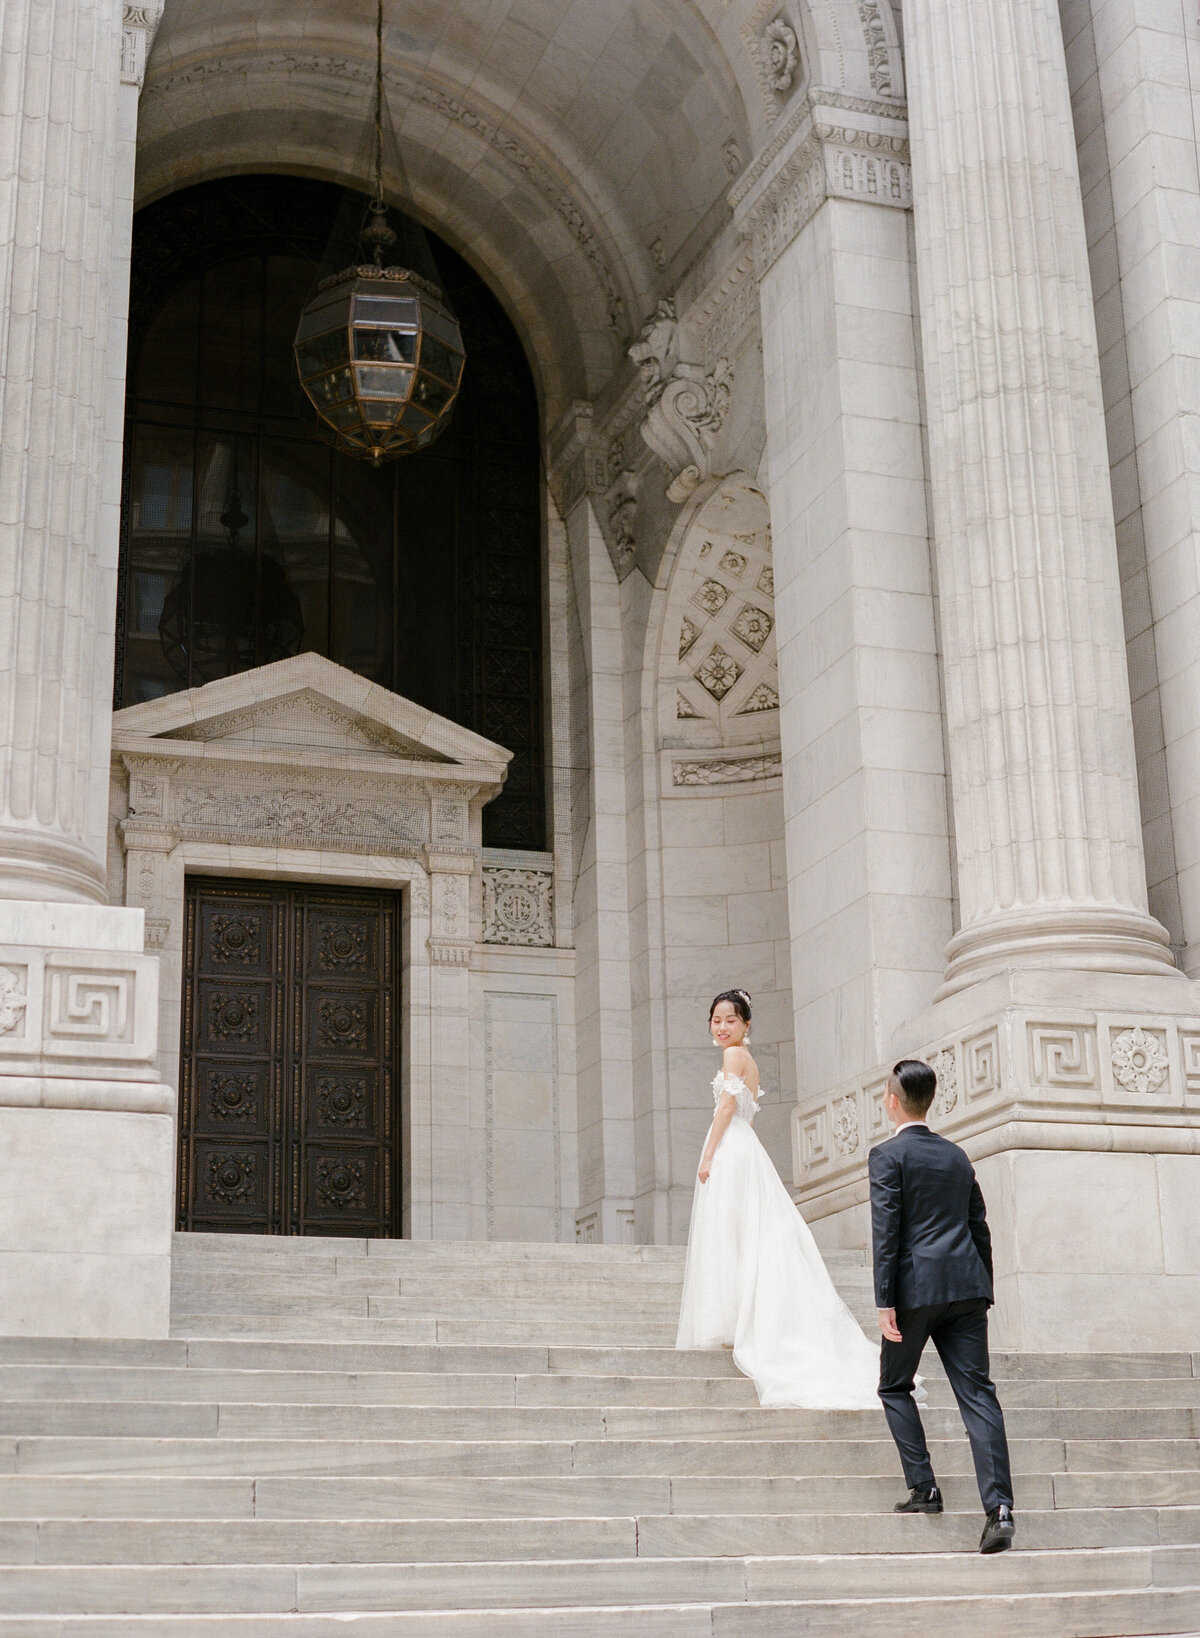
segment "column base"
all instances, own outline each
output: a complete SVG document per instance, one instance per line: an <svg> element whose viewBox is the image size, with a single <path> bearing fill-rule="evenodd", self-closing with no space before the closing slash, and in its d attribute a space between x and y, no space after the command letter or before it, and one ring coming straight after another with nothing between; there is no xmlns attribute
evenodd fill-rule
<svg viewBox="0 0 1200 1638"><path fill-rule="evenodd" d="M168 1334L175 1160L174 1092L156 1076L158 962L142 953L143 913L126 909L31 901L0 901L0 1335L161 1337Z"/></svg>
<svg viewBox="0 0 1200 1638"><path fill-rule="evenodd" d="M940 1000L998 973L1013 968L1044 969L1061 966L1075 972L1100 972L1160 976L1175 975L1176 969L1166 930L1147 914L1098 907L1094 913L1075 906L1057 912L1040 910L989 919L982 927L961 929L949 942L946 977L936 997Z"/></svg>
<svg viewBox="0 0 1200 1638"><path fill-rule="evenodd" d="M1176 1350L1192 1347L1200 1324L1200 1237L1193 1203L1200 1188L1200 984L1171 978L1055 970L1010 970L944 999L896 1033L893 1057L920 1056L933 1064L940 1078L930 1123L971 1155L987 1201L995 1254L996 1298L992 1332L996 1347L1049 1352ZM866 1153L890 1134L881 1101L890 1061L798 1108L793 1119L794 1161L800 1207L823 1247L870 1248Z"/></svg>

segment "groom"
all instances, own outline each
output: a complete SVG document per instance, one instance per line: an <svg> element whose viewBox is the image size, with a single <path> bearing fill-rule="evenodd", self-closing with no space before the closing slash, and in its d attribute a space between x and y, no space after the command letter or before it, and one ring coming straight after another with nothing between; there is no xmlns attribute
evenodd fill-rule
<svg viewBox="0 0 1200 1638"><path fill-rule="evenodd" d="M884 1109L896 1132L869 1153L875 1294L883 1336L879 1393L911 1493L895 1512L941 1513L944 1507L912 1388L925 1342L932 1340L945 1369L969 1438L986 1519L979 1551L990 1554L1010 1548L1015 1532L1010 1464L1003 1416L989 1372L987 1310L993 1300L991 1243L981 1190L965 1151L930 1130L926 1119L937 1085L935 1071L922 1060L896 1062L884 1093Z"/></svg>

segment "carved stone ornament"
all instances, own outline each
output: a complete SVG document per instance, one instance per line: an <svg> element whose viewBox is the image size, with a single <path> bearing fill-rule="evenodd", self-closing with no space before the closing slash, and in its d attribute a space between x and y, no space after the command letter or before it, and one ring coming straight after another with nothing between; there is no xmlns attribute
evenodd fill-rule
<svg viewBox="0 0 1200 1638"><path fill-rule="evenodd" d="M929 1060L937 1076L937 1088L932 1108L936 1116L947 1116L958 1103L958 1074L956 1058L953 1048L944 1048Z"/></svg>
<svg viewBox="0 0 1200 1638"><path fill-rule="evenodd" d="M150 0L150 3L135 4L125 3L122 9L122 35L120 73L122 83L140 88L144 81L146 61L163 9L161 0Z"/></svg>
<svg viewBox="0 0 1200 1638"><path fill-rule="evenodd" d="M793 86L799 62L798 40L795 32L781 15L768 23L763 35L762 46L766 75L771 88L780 95L787 92Z"/></svg>
<svg viewBox="0 0 1200 1638"><path fill-rule="evenodd" d="M832 1129L835 1146L840 1154L847 1155L854 1153L859 1148L860 1134L857 1101L853 1095L847 1095L835 1103Z"/></svg>
<svg viewBox="0 0 1200 1638"><path fill-rule="evenodd" d="M0 967L0 1033L6 1033L15 1029L21 1020L27 1006L27 996L20 978L10 967Z"/></svg>
<svg viewBox="0 0 1200 1638"><path fill-rule="evenodd" d="M552 877L549 872L514 868L485 868L483 879L484 907L484 942L492 944L551 947L554 941L552 909Z"/></svg>
<svg viewBox="0 0 1200 1638"><path fill-rule="evenodd" d="M797 30L778 0L758 0L742 28L741 32L755 72L766 113L771 119L778 115L798 84L801 76L800 44Z"/></svg>
<svg viewBox="0 0 1200 1638"><path fill-rule="evenodd" d="M628 353L638 366L647 412L640 429L642 438L673 475L666 494L674 503L684 501L711 474L711 453L727 414L734 375L726 357L718 360L712 372L679 357L678 321L673 300L661 300Z"/></svg>
<svg viewBox="0 0 1200 1638"><path fill-rule="evenodd" d="M1162 1042L1157 1035L1149 1033L1138 1026L1123 1031L1113 1039L1111 1054L1114 1078L1127 1091L1139 1094L1147 1094L1160 1090L1168 1079L1169 1059Z"/></svg>
<svg viewBox="0 0 1200 1638"><path fill-rule="evenodd" d="M776 752L745 757L675 760L672 770L672 782L675 787L708 786L755 782L778 777L781 773L781 754Z"/></svg>

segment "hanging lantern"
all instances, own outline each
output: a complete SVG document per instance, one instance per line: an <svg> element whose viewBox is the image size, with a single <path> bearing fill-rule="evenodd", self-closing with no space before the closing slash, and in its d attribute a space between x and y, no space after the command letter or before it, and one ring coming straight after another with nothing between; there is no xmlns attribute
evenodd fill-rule
<svg viewBox="0 0 1200 1638"><path fill-rule="evenodd" d="M377 461L428 447L449 422L461 380L465 355L459 327L437 287L406 268L360 265L325 280L301 314L294 349L303 390L345 451Z"/></svg>
<svg viewBox="0 0 1200 1638"><path fill-rule="evenodd" d="M368 223L360 234L365 250L374 257L322 281L301 313L293 349L303 390L340 450L376 462L429 447L449 423L465 363L460 328L439 287L404 266L383 266L385 253L396 241L382 198L382 0L377 0L375 128L375 190Z"/></svg>

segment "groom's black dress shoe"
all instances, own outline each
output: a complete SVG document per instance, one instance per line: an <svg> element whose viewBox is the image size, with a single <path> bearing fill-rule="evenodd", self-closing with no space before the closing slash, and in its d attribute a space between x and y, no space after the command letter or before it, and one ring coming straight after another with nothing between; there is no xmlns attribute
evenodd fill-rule
<svg viewBox="0 0 1200 1638"><path fill-rule="evenodd" d="M1015 1525L1011 1507L1006 1504L1002 1504L988 1512L980 1543L979 1553L989 1554L1008 1550L1012 1545L1015 1532Z"/></svg>
<svg viewBox="0 0 1200 1638"><path fill-rule="evenodd" d="M894 1513L904 1513L939 1514L943 1512L943 1499L937 1484L913 1487L906 1501L894 1505Z"/></svg>

